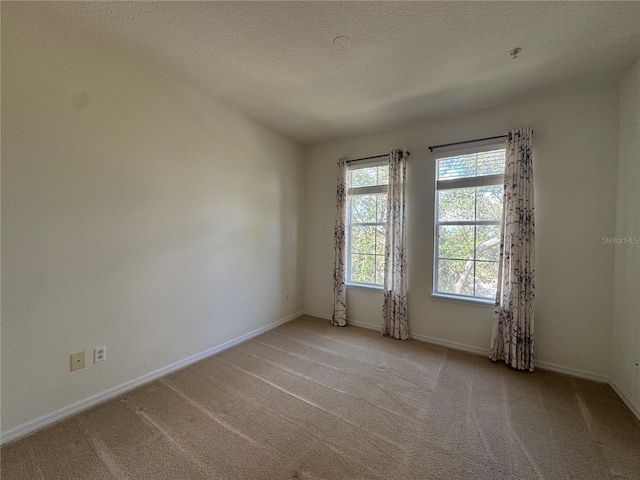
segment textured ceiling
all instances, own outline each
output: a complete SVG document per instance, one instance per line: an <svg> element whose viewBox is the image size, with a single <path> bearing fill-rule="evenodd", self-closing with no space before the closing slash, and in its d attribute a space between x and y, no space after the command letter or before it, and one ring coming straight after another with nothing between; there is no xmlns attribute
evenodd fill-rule
<svg viewBox="0 0 640 480"><path fill-rule="evenodd" d="M57 2L30 4L33 15L40 15L106 43L115 49L183 81L304 143L313 143L324 138L372 128L380 128L498 102L517 95L561 85L570 87L617 80L640 54L640 2L130 2ZM331 41L340 34L351 37L351 46L344 50L335 49ZM518 59L511 60L507 52L518 45L523 49Z"/></svg>

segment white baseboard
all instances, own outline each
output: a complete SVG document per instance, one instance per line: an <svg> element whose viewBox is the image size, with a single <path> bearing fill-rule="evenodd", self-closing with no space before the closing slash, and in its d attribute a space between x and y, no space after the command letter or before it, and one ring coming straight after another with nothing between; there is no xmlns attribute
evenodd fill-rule
<svg viewBox="0 0 640 480"><path fill-rule="evenodd" d="M634 405L608 376L603 375L570 367L567 367L548 362L536 360L536 367L541 369L599 382L609 384L640 421L640 409ZM489 351L479 347L420 334L415 334L411 333L411 338L433 344L477 355L488 356ZM375 330L380 330L380 325L376 325L357 321L347 320L349 325ZM319 312L305 311L304 314L325 319L331 319L331 315L324 314Z"/></svg>
<svg viewBox="0 0 640 480"><path fill-rule="evenodd" d="M425 335L417 334L410 334L411 338L428 343L433 344L476 355L483 356L488 356L489 352L488 349L484 349L479 347L474 346L453 341L451 341Z"/></svg>
<svg viewBox="0 0 640 480"><path fill-rule="evenodd" d="M41 429L49 425L101 403L163 376L183 368L221 351L227 349L252 338L301 316L304 312L300 311L248 333L156 370L64 407L31 420L8 430L0 434L0 444L4 444Z"/></svg>
<svg viewBox="0 0 640 480"><path fill-rule="evenodd" d="M632 412L640 423L640 408L632 403L631 401L612 379L609 382L609 384L615 392Z"/></svg>
<svg viewBox="0 0 640 480"><path fill-rule="evenodd" d="M578 369L567 367L544 361L535 360L535 367L544 370L546 370L564 374L597 382L610 384L611 380L608 376Z"/></svg>
<svg viewBox="0 0 640 480"><path fill-rule="evenodd" d="M323 319L330 320L332 319L332 315L319 312L317 312L305 310L304 315L312 316L315 317Z"/></svg>
<svg viewBox="0 0 640 480"><path fill-rule="evenodd" d="M361 322L348 319L347 322L348 325L374 330L380 331L381 329L381 325L377 325Z"/></svg>
<svg viewBox="0 0 640 480"><path fill-rule="evenodd" d="M488 350L465 344L420 334L410 333L411 338L420 341L441 346L468 353L485 356L489 354ZM351 320L346 321L350 325L368 329L380 331L382 325L378 325ZM304 312L306 314L318 317L320 314L309 312ZM328 316L324 315L319 318L331 318Z"/></svg>

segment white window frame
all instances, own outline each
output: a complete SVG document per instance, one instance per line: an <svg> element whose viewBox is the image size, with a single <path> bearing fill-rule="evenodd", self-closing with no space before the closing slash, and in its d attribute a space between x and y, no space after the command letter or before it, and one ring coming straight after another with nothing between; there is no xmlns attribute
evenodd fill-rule
<svg viewBox="0 0 640 480"><path fill-rule="evenodd" d="M358 287L372 289L382 289L384 284L369 283L359 282L351 280L351 227L354 225L351 219L352 210L351 205L351 200L353 196L359 195L388 193L389 186L388 185L382 185L361 187L347 188L347 204L346 227L346 245L347 249L346 268L346 285L352 287ZM383 166L388 166L388 160L385 159L381 160L374 160L358 162L347 167L350 182L350 172L354 170ZM357 226L378 226L383 225L386 233L386 222L367 222L365 223L356 223Z"/></svg>
<svg viewBox="0 0 640 480"><path fill-rule="evenodd" d="M500 149L505 150L505 162L506 160L506 148L504 142L498 143L486 143L473 147L450 149L442 151L434 155L434 231L434 240L433 251L434 265L432 274L433 284L432 296L441 299L488 305L493 305L496 299L438 291L439 251L439 227L450 225L471 225L475 226L486 225L498 225L502 227L502 220L490 221L439 221L439 197L438 192L442 190L490 186L504 185L504 174L468 177L463 178L438 181L438 159L458 155L487 152ZM473 243L475 246L475 237Z"/></svg>

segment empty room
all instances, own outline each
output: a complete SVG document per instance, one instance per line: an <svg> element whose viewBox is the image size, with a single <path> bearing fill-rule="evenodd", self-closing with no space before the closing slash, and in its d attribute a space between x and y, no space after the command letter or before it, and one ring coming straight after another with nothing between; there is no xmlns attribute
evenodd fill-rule
<svg viewBox="0 0 640 480"><path fill-rule="evenodd" d="M474 479L640 479L640 2L334 2L330 1L288 2L39 2L1 1L1 278L0 475L2 479Z"/></svg>

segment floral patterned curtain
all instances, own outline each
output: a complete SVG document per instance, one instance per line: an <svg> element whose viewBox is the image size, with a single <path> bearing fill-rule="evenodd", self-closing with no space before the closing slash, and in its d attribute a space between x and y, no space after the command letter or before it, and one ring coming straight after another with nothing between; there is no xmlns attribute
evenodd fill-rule
<svg viewBox="0 0 640 480"><path fill-rule="evenodd" d="M384 281L383 290L384 297L382 334L391 336L397 339L409 339L409 332L407 310L407 296L406 225L405 202L406 162L408 155L406 151L395 150L391 152L389 163L389 184L387 208Z"/></svg>
<svg viewBox="0 0 640 480"><path fill-rule="evenodd" d="M346 243L345 228L347 209L347 194L346 190L347 174L347 158L341 158L338 162L338 175L336 195L336 202L337 208L334 232L335 260L333 277L334 285L334 300L332 322L333 326L346 326L347 322L346 299L345 274L346 248Z"/></svg>
<svg viewBox="0 0 640 480"><path fill-rule="evenodd" d="M490 353L490 358L495 361L502 360L515 369L534 371L534 308L535 288L534 193L532 155L531 127L520 127L509 132L507 139L505 175L504 176L504 206L497 293Z"/></svg>

